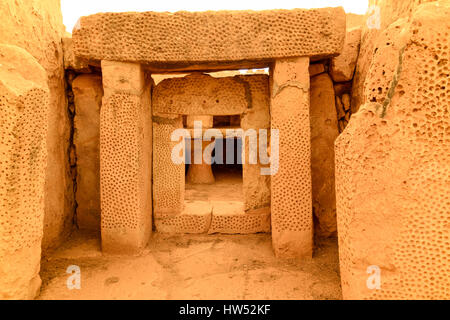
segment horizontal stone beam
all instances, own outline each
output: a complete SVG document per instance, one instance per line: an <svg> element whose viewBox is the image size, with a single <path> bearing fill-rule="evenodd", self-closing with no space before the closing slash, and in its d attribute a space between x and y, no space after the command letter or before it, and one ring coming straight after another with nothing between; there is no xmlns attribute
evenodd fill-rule
<svg viewBox="0 0 450 320"><path fill-rule="evenodd" d="M250 64L255 61L269 61L280 58L307 56L313 60L336 56L342 51L345 37L346 19L344 10L340 7L334 8L253 11L224 11L161 13L151 12L101 13L80 18L73 31L73 49L76 57L92 60L107 60L137 62L161 69L165 67L178 68L192 64L208 64L246 61Z"/></svg>

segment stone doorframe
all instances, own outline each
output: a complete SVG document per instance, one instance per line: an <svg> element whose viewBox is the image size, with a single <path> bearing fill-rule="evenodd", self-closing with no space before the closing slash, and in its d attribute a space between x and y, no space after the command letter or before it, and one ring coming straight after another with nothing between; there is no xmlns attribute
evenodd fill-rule
<svg viewBox="0 0 450 320"><path fill-rule="evenodd" d="M270 67L270 90L271 128L279 130L279 168L277 174L271 177L271 206L273 247L276 255L283 258L306 258L312 255L313 228L311 186L309 100L309 62L338 55L343 48L346 24L345 12L341 7L309 10L227 11L194 13L182 12L173 14L148 12L140 13L108 13L82 17L73 31L74 55L102 66L104 94L100 124L101 216L102 250L109 253L136 253L146 246L152 230L152 207L151 166L152 151L151 94L152 82L148 75L153 73L201 71Z"/></svg>

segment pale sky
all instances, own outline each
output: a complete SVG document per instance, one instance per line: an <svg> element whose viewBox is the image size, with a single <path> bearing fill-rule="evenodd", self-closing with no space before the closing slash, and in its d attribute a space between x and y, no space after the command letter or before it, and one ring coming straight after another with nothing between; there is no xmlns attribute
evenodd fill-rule
<svg viewBox="0 0 450 320"><path fill-rule="evenodd" d="M343 6L346 12L361 14L366 12L368 5L368 0L277 0L273 1L261 0L223 0L221 1L205 0L109 0L61 0L64 23L68 32L71 32L79 17L102 12L150 11L169 12L174 12L183 10L190 11L223 10L254 10L277 9L308 8L315 8Z"/></svg>

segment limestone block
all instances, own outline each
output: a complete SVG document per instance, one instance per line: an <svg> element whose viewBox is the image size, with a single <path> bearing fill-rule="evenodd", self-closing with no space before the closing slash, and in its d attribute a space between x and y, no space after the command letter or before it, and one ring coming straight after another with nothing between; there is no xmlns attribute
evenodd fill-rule
<svg viewBox="0 0 450 320"><path fill-rule="evenodd" d="M155 218L155 224L157 232L163 233L190 234L200 234L207 233L211 224L212 207L210 202L200 201L186 201L183 211L178 214L158 214Z"/></svg>
<svg viewBox="0 0 450 320"><path fill-rule="evenodd" d="M81 17L73 31L74 49L76 56L89 59L138 62L157 67L184 66L194 63L214 63L282 58L297 56L308 56L321 59L339 54L344 43L346 20L344 9L337 8L252 11L182 12L171 13L151 12L102 13L85 17Z"/></svg>
<svg viewBox="0 0 450 320"><path fill-rule="evenodd" d="M393 23L400 24L400 20L406 22L419 5L426 2L440 2L435 0L418 0L414 1L408 0L369 0L369 7L376 6L379 10L379 28L369 28L370 22L377 18L377 12L373 11L369 11L362 26L362 34L360 52L355 72L353 84L352 97L352 113L356 113L360 106L368 101L364 95L365 87L365 80L374 55L378 49L375 43L382 32ZM389 42L388 40L384 45Z"/></svg>
<svg viewBox="0 0 450 320"><path fill-rule="evenodd" d="M244 234L263 233L267 233L271 231L270 220L270 208L268 207L255 210L248 212L244 212L244 206L242 202L224 201L213 201L212 204L213 208L211 226L208 232L210 234L218 233L225 234Z"/></svg>
<svg viewBox="0 0 450 320"><path fill-rule="evenodd" d="M87 60L82 59L75 56L73 50L73 42L71 36L70 37L66 37L62 38L63 51L64 57L64 69L68 69L73 70L80 73L89 73L92 71L89 65Z"/></svg>
<svg viewBox="0 0 450 320"><path fill-rule="evenodd" d="M352 82L350 81L351 82L337 83L334 86L336 96L338 96L340 97L344 94L351 94L352 88Z"/></svg>
<svg viewBox="0 0 450 320"><path fill-rule="evenodd" d="M257 133L259 143L259 130L262 129L269 131L270 125L270 104L269 77L266 75L239 76L239 78L248 83L251 95L251 104L241 118L241 126L244 131L253 130ZM249 140L246 136L244 154L246 155L241 158L244 160L243 167L243 190L245 205L245 211L247 211L270 206L270 176L265 175L261 175L261 169L267 165L262 165L259 158L256 164L250 164ZM268 132L267 145L270 146L270 132ZM262 152L267 152L267 150L262 150Z"/></svg>
<svg viewBox="0 0 450 320"><path fill-rule="evenodd" d="M334 144L335 140L339 134L337 119L335 111L335 95L332 80L328 74L322 74L315 77L311 78L311 93L310 108L311 130L311 157L312 187L313 209L318 222L315 228L317 236L327 237L336 235L336 208L334 162Z"/></svg>
<svg viewBox="0 0 450 320"><path fill-rule="evenodd" d="M45 170L47 163L47 138L49 103L49 91L46 72L33 56L22 48L9 45L0 45L0 118L2 122L0 129L0 200L0 300L11 299L33 299L39 291L41 280L39 275L44 221L44 206Z"/></svg>
<svg viewBox="0 0 450 320"><path fill-rule="evenodd" d="M278 257L289 258L312 258L312 231L313 227L312 218L311 173L311 153L310 149L311 141L310 128L309 101L310 78L308 73L309 63L309 58L298 58L277 60L272 71L271 106L271 128L279 130L279 167L277 173L271 177L271 203L272 225L272 239L275 253Z"/></svg>
<svg viewBox="0 0 450 320"><path fill-rule="evenodd" d="M61 39L65 31L62 19L60 0L42 0L38 1L20 0L1 0L0 5L0 15L2 19L0 26L0 43L14 45L22 48L29 52L47 72L48 82L50 93L50 106L47 145L48 151L47 155L48 159L46 171L44 235L42 247L44 251L48 248L58 246L70 233L73 223L74 196L68 156L70 129L70 122L67 113L62 46Z"/></svg>
<svg viewBox="0 0 450 320"><path fill-rule="evenodd" d="M344 82L352 80L358 57L361 38L361 28L357 28L346 31L346 38L343 51L340 55L336 57L331 59L330 69L330 73L332 77L335 82Z"/></svg>
<svg viewBox="0 0 450 320"><path fill-rule="evenodd" d="M151 168L152 146L150 85L143 81L144 73L141 67L131 63L102 62L103 70L104 96L100 114L100 151L101 211L102 250L108 253L131 253L138 252L146 246L151 232L152 224Z"/></svg>
<svg viewBox="0 0 450 320"><path fill-rule="evenodd" d="M176 164L172 160L172 150L181 141L171 141L171 135L177 129L183 128L182 116L178 116L173 119L153 116L153 191L154 211L155 219L160 214L174 214L181 213L184 208L185 180L185 163Z"/></svg>
<svg viewBox="0 0 450 320"><path fill-rule="evenodd" d="M77 225L82 229L100 230L100 219L101 215L100 211L100 110L102 102L103 92L102 78L98 75L87 74L78 76L72 83L72 88L74 95L74 101L76 112L74 120L74 144L76 148L77 156L76 162L77 170L77 189L76 193L77 209Z"/></svg>
<svg viewBox="0 0 450 320"><path fill-rule="evenodd" d="M395 41L394 47L401 43L395 68L385 97L382 101L365 104L353 117L346 129L336 141L336 183L339 250L343 298L348 299L448 299L450 287L449 265L450 207L448 200L450 180L450 151L448 106L450 99L448 88L449 52L444 45L450 42L445 30L450 29L450 4L444 1L420 5ZM371 266L380 267L381 285L380 290L370 290L367 286L367 269ZM378 64L386 58L375 55L373 63Z"/></svg>
<svg viewBox="0 0 450 320"><path fill-rule="evenodd" d="M244 153L242 159L246 159L243 165L243 190L245 206L244 211L248 211L270 206L271 197L270 182L271 180L270 175L261 175L261 168L267 168L271 165L262 165L258 159L256 164L249 163L250 156L250 150L249 139L247 136L245 139ZM268 145L270 145L270 135L267 139L268 141ZM262 151L267 153L267 149ZM261 138L259 135L258 140Z"/></svg>
<svg viewBox="0 0 450 320"><path fill-rule="evenodd" d="M253 129L257 130L270 128L270 101L269 78L267 75L246 75L237 77L244 85L247 89L245 93L251 102L247 107L241 118L241 122L240 125L243 130ZM249 91L250 95L247 95Z"/></svg>
<svg viewBox="0 0 450 320"><path fill-rule="evenodd" d="M316 63L314 64L310 64L309 68L309 72L311 78L312 77L325 72L325 67L323 63Z"/></svg>
<svg viewBox="0 0 450 320"><path fill-rule="evenodd" d="M205 74L195 73L182 78L176 78L166 79L156 86L153 95L153 115L164 114L203 115L235 115L242 114L248 107L247 96L251 94L245 84L237 78L228 77L224 78L215 78Z"/></svg>

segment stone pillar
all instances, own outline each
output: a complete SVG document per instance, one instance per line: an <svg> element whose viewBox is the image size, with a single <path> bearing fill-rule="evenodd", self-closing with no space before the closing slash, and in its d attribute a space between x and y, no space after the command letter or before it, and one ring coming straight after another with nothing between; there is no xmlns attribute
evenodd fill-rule
<svg viewBox="0 0 450 320"><path fill-rule="evenodd" d="M311 173L309 98L310 79L309 74L309 58L277 59L271 71L271 124L272 130L279 130L279 169L271 178L271 198L272 232L273 245L276 256L282 258L312 258L313 233ZM273 131L271 151L274 152Z"/></svg>
<svg viewBox="0 0 450 320"><path fill-rule="evenodd" d="M100 230L101 211L100 206L100 115L103 94L102 77L94 74L84 74L79 76L73 81L72 86L74 97L75 110L74 127L74 144L76 151L77 185L76 195L77 205L77 224L80 229Z"/></svg>
<svg viewBox="0 0 450 320"><path fill-rule="evenodd" d="M105 253L136 253L146 246L152 229L151 165L152 142L151 127L151 105L150 92L151 80L147 79L140 64L106 61L102 61L104 95L100 119L100 144L101 216L102 248Z"/></svg>
<svg viewBox="0 0 450 320"><path fill-rule="evenodd" d="M212 167L210 163L213 149L209 150L211 151L208 155L209 158L204 159L203 155L205 148L209 146L213 142L209 141L203 141L203 139L199 139L202 141L196 141L196 137L192 136L191 139L191 163L188 170L187 179L188 183L199 184L211 184L215 182L215 179L212 171ZM202 125L201 129L208 129L213 127L213 116L187 116L187 126L190 130L195 127L195 121L201 121ZM201 163L195 163L195 156L196 152L201 152ZM201 145L201 150L196 150L200 148ZM203 137L203 130L201 133Z"/></svg>
<svg viewBox="0 0 450 320"><path fill-rule="evenodd" d="M185 188L185 163L175 163L172 158L172 153L175 147L181 143L185 144L184 137L177 141L172 141L172 134L178 129L183 129L183 121L181 116L177 115L158 114L152 116L153 122L153 194L155 223L157 223L157 219L167 214L172 215L178 214L182 212L184 208Z"/></svg>

